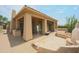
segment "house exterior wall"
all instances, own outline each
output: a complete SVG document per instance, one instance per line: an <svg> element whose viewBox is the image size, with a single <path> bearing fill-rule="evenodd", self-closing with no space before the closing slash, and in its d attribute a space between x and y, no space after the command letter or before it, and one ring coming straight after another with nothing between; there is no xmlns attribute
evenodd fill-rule
<svg viewBox="0 0 79 59"><path fill-rule="evenodd" d="M55 21L54 24L54 30L57 30L57 21Z"/></svg>

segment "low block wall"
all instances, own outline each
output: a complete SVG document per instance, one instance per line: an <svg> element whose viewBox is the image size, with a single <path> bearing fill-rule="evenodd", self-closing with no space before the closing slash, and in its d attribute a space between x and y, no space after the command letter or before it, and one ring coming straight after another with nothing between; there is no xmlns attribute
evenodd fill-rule
<svg viewBox="0 0 79 59"><path fill-rule="evenodd" d="M68 29L66 28L57 28L58 31L66 31L67 33Z"/></svg>

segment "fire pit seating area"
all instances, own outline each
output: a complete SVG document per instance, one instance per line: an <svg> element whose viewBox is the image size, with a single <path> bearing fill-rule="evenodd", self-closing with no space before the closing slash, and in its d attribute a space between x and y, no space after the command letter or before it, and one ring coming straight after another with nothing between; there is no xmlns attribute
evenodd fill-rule
<svg viewBox="0 0 79 59"><path fill-rule="evenodd" d="M67 38L71 38L71 33L64 31L57 31L55 35L55 36L60 37L66 39Z"/></svg>

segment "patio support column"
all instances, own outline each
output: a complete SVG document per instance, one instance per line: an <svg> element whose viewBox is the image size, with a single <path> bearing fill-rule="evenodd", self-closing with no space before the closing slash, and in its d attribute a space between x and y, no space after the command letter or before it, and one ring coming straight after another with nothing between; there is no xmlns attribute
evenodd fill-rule
<svg viewBox="0 0 79 59"><path fill-rule="evenodd" d="M13 25L13 20L11 20L10 25L10 33L12 33Z"/></svg>
<svg viewBox="0 0 79 59"><path fill-rule="evenodd" d="M19 23L17 19L16 22L16 29L19 29Z"/></svg>
<svg viewBox="0 0 79 59"><path fill-rule="evenodd" d="M48 30L47 23L47 19L44 19L42 23L43 24L42 28L43 26L43 34L45 34Z"/></svg>
<svg viewBox="0 0 79 59"><path fill-rule="evenodd" d="M54 24L54 32L57 28L57 21L55 21Z"/></svg>
<svg viewBox="0 0 79 59"><path fill-rule="evenodd" d="M12 21L11 19L10 26L10 32L11 34L14 29L15 29L16 25L14 18Z"/></svg>
<svg viewBox="0 0 79 59"><path fill-rule="evenodd" d="M15 23L13 18L16 16L16 11L14 10L12 10L12 13L10 25L10 31L12 34L12 30L13 30L15 26L14 27Z"/></svg>
<svg viewBox="0 0 79 59"><path fill-rule="evenodd" d="M23 36L24 40L28 41L32 39L33 35L32 34L32 19L31 15L26 13L24 16L24 31Z"/></svg>

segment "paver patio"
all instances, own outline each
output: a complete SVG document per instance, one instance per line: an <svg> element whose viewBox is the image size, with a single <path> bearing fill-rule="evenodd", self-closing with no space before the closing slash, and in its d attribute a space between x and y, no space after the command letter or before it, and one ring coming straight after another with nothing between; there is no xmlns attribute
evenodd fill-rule
<svg viewBox="0 0 79 59"><path fill-rule="evenodd" d="M42 36L38 38L36 38L30 41L26 42L25 41L21 42L17 45L16 43L15 46L11 46L11 44L9 40L8 35L4 32L2 33L0 33L0 52L30 52L28 53L39 52L33 48L32 44L34 44L38 46L38 47L42 47L48 49L49 50L56 51L61 47L66 46L66 40L62 38L56 37L54 34L56 33L51 33L51 34L46 36ZM21 39L19 40L15 39L14 43L16 41L23 41Z"/></svg>

